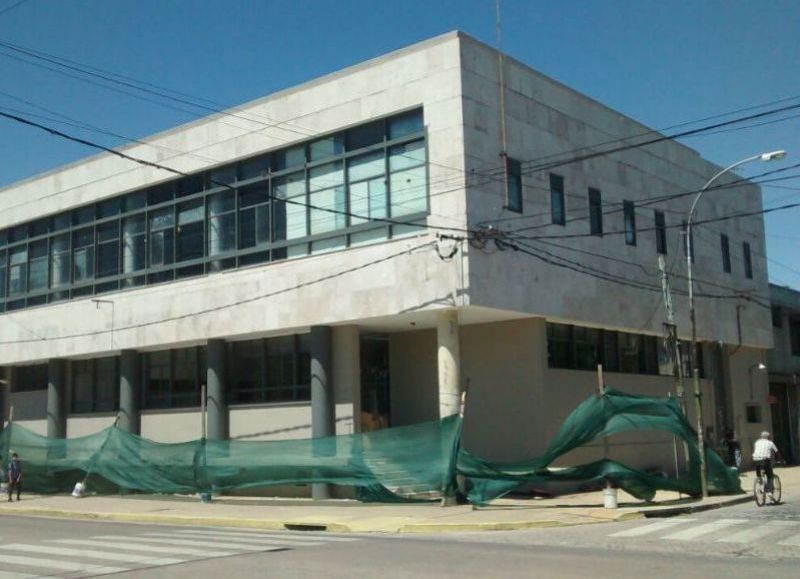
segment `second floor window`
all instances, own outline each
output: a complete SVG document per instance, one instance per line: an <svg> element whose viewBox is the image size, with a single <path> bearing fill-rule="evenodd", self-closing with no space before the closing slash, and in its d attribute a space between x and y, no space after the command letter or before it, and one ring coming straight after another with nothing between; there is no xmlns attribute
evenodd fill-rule
<svg viewBox="0 0 800 579"><path fill-rule="evenodd" d="M749 279L753 278L751 251L749 242L743 242L743 250L744 268L745 276Z"/></svg>
<svg viewBox="0 0 800 579"><path fill-rule="evenodd" d="M590 231L590 235L603 236L603 219L602 208L601 191L590 187L588 191L589 203Z"/></svg>
<svg viewBox="0 0 800 579"><path fill-rule="evenodd" d="M721 247L723 270L724 272L729 273L731 272L731 264L729 243L729 239L727 235L721 234L720 240L721 242Z"/></svg>
<svg viewBox="0 0 800 579"><path fill-rule="evenodd" d="M550 190L551 212L551 224L565 225L566 221L566 215L564 193L564 179L562 176L550 173Z"/></svg>
<svg viewBox="0 0 800 579"><path fill-rule="evenodd" d="M632 246L636 246L636 234L635 211L634 203L630 201L623 201L624 227L625 243Z"/></svg>
<svg viewBox="0 0 800 579"><path fill-rule="evenodd" d="M667 255L667 242L665 218L664 212L659 211L655 211L654 217L656 232L656 244L657 252L662 255Z"/></svg>
<svg viewBox="0 0 800 579"><path fill-rule="evenodd" d="M506 157L507 200L507 209L515 212L522 213L523 209L521 166L519 161Z"/></svg>

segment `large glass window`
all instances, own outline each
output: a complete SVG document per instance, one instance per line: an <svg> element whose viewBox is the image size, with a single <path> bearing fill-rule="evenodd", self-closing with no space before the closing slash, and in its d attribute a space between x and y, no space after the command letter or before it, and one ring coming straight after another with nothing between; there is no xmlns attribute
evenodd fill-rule
<svg viewBox="0 0 800 579"><path fill-rule="evenodd" d="M89 280L94 278L94 227L88 227L73 232L72 237L72 242L73 280L76 283Z"/></svg>
<svg viewBox="0 0 800 579"><path fill-rule="evenodd" d="M50 265L51 273L51 287L57 287L64 286L70 284L71 257L70 234L57 235L51 239L51 261Z"/></svg>
<svg viewBox="0 0 800 579"><path fill-rule="evenodd" d="M416 228L391 221L416 220L428 211L427 155L422 110L417 109L244 159L120 195L0 230L0 310L20 309L45 303L188 277L238 267L375 242ZM521 177L516 169L512 171L512 193L521 200Z"/></svg>
<svg viewBox="0 0 800 579"><path fill-rule="evenodd" d="M392 147L389 154L390 180L391 216L395 218L427 211L427 182L425 162L425 141L417 141L412 143Z"/></svg>
<svg viewBox="0 0 800 579"><path fill-rule="evenodd" d="M29 244L29 284L28 291L33 292L40 290L46 290L48 286L48 241L44 239Z"/></svg>
<svg viewBox="0 0 800 579"><path fill-rule="evenodd" d="M232 385L232 399L234 403L303 401L310 399L310 340L308 334L233 343L230 348L230 378Z"/></svg>
<svg viewBox="0 0 800 579"><path fill-rule="evenodd" d="M177 217L176 240L177 256L176 261L187 261L202 258L204 253L205 208L203 199L194 199L194 200L179 204L177 208Z"/></svg>
<svg viewBox="0 0 800 579"><path fill-rule="evenodd" d="M48 387L48 364L35 364L37 365L20 366L16 367L16 372L14 382L12 385L14 392L32 391L39 390L46 390Z"/></svg>
<svg viewBox="0 0 800 579"><path fill-rule="evenodd" d="M198 406L200 402L201 385L205 383L205 378L207 370L205 347L192 347L179 349L154 352L148 354L146 360L146 378L144 397L144 408L176 408Z"/></svg>
<svg viewBox="0 0 800 579"><path fill-rule="evenodd" d="M150 232L149 240L150 248L150 267L166 265L173 263L174 257L174 213L172 207L170 207L150 213L150 224L149 228Z"/></svg>
<svg viewBox="0 0 800 579"><path fill-rule="evenodd" d="M97 250L98 254L97 259L97 278L117 275L120 270L120 241L119 222L115 220L111 222L100 224L97 228Z"/></svg>

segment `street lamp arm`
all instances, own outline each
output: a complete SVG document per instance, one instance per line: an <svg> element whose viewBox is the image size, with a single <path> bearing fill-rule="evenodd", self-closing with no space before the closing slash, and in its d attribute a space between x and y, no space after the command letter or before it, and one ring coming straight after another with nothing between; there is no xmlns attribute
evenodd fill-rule
<svg viewBox="0 0 800 579"><path fill-rule="evenodd" d="M698 202L704 193L716 179L735 168L746 163L762 158L761 153L741 160L734 163L719 171L705 183L694 200L688 215L687 223L690 227L692 221L693 215Z"/></svg>

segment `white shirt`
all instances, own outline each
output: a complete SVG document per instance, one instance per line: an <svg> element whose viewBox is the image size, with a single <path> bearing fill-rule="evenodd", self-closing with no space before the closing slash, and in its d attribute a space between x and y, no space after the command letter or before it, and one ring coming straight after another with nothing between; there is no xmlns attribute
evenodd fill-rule
<svg viewBox="0 0 800 579"><path fill-rule="evenodd" d="M752 457L753 461L758 460L772 459L774 455L779 451L776 446L770 439L758 439L754 445L754 451Z"/></svg>

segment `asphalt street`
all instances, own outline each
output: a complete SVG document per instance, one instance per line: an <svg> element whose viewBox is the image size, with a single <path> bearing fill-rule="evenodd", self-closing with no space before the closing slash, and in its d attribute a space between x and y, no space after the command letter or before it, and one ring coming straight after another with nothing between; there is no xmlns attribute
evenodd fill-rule
<svg viewBox="0 0 800 579"><path fill-rule="evenodd" d="M613 577L617 578L650 577L797 577L797 566L800 561L800 507L790 501L780 505L759 508L751 503L686 516L522 531L412 535L365 535L274 531L82 521L4 516L0 520L0 579L22 579L32 577L88 577L92 576L194 578L243 575L280 578L353 577L460 577Z"/></svg>

